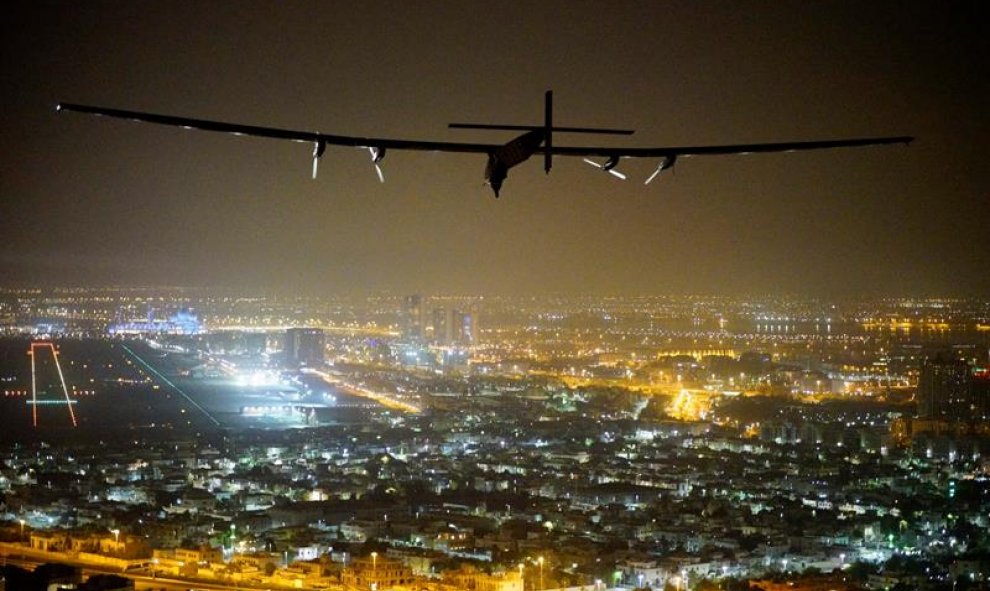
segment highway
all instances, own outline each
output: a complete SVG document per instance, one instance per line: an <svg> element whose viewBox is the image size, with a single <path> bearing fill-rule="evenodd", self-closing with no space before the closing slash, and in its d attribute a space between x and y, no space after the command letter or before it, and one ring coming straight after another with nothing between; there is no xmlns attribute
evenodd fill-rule
<svg viewBox="0 0 990 591"><path fill-rule="evenodd" d="M302 369L304 373L317 376L324 380L328 384L332 385L350 395L361 397L372 400L387 408L410 413L417 413L422 412L420 408L405 401L399 400L384 393L375 392L370 390L344 381L325 372L312 369Z"/></svg>
<svg viewBox="0 0 990 591"><path fill-rule="evenodd" d="M292 587L280 585L261 585L197 579L181 579L158 575L153 575L144 571L134 571L122 572L117 569L70 560L59 559L47 560L42 558L15 554L0 554L0 564L17 566L32 571L37 567L48 562L66 564L81 568L84 579L99 574L108 574L120 576L133 580L137 591L278 591L284 589L292 589L306 591L319 591L308 587Z"/></svg>

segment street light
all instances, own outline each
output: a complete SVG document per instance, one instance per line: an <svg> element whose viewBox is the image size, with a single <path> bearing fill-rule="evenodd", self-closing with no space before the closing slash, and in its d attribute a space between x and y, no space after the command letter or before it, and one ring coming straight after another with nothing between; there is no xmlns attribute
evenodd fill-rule
<svg viewBox="0 0 990 591"><path fill-rule="evenodd" d="M115 538L115 544L119 544L119 538L120 530L118 529L111 529L110 532L114 534Z"/></svg>
<svg viewBox="0 0 990 591"><path fill-rule="evenodd" d="M520 575L521 587L524 591L525 589L525 585L524 572L523 574L524 569L524 565L521 561L518 565L519 575Z"/></svg>
<svg viewBox="0 0 990 591"><path fill-rule="evenodd" d="M538 561L540 568L540 574L539 587L540 591L542 591L544 583L543 578L543 572L544 558L542 555L538 557Z"/></svg>
<svg viewBox="0 0 990 591"><path fill-rule="evenodd" d="M373 572L376 572L377 568L376 566L377 564L377 559L378 553L374 551L370 553L373 560Z"/></svg>
<svg viewBox="0 0 990 591"><path fill-rule="evenodd" d="M24 518L19 520L20 526L20 538L23 539L24 537L24 530L25 522Z"/></svg>

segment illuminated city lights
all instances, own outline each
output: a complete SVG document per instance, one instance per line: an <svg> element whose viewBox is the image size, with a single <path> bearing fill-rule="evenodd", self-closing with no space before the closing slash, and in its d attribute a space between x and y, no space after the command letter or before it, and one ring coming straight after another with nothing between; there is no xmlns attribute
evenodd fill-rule
<svg viewBox="0 0 990 591"><path fill-rule="evenodd" d="M376 319L384 334L323 331L319 314L335 307L316 300L311 311L294 303L283 311L262 299L241 310L283 330L208 330L197 335L110 336L98 329L83 338L53 334L51 344L33 346L35 397L30 396L31 366L0 368L5 413L85 404L86 418L78 433L118 442L9 449L1 459L0 489L18 502L7 506L22 545L86 544L58 507L42 500L60 495L58 482L97 479L77 518L105 532L100 552L161 578L191 577L203 584L222 585L236 574L247 587L373 585L382 590L422 575L391 554L436 552L452 565L463 559L491 562L491 574L450 567L438 576L454 585L499 583L508 591L548 591L574 583L603 591L607 587L692 588L706 580L719 584L777 576L798 581L813 566L825 582L902 559L918 560L937 573L943 558L979 543L980 534L952 528L962 514L981 519L963 504L984 484L981 451L965 442L990 436L990 423L967 420L983 410L988 355L977 327L983 304L939 308L959 346L940 348L940 330L863 327L861 310L905 309L903 302L845 304L849 313L829 305L829 322L823 328L819 302L685 298L533 299L481 302L416 297L419 307L443 312L409 315L407 298L385 299L359 309L335 308L362 327ZM483 328L470 343L451 334L437 340L431 320L444 323L463 309ZM42 360L58 348L63 378L79 385L42 397ZM905 512L919 476L941 484L926 513ZM530 552L497 556L490 546L524 525ZM195 548L167 546L165 534L185 522L210 524L200 533L187 529ZM837 530L844 538L798 549L783 542L795 529L830 539ZM186 298L180 300L210 324L219 300ZM333 576L308 565L332 545L338 556ZM705 539L736 550L720 556L685 531L702 531ZM62 433L42 417L34 431L57 440ZM560 555L573 538L594 551ZM376 507L359 520L348 517L353 507ZM929 433L961 432L951 445ZM279 314L306 316L301 326L288 324ZM375 549L349 555L375 535ZM66 542L48 541L55 530L68 530ZM246 566L251 561L270 560L267 570ZM953 424L964 407L969 410L965 424ZM479 507L472 495L493 499ZM888 483L916 482L902 490Z"/></svg>

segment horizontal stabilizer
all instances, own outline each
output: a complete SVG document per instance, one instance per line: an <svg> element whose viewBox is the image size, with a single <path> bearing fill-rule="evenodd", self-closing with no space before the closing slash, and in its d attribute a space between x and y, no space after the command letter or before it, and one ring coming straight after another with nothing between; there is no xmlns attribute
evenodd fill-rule
<svg viewBox="0 0 990 591"><path fill-rule="evenodd" d="M451 128L464 129L508 130L528 131L539 130L543 130L544 126L503 125L491 124L457 123L452 123L447 127ZM598 134L623 135L632 135L634 130L592 128L566 127L552 127L552 131L556 132Z"/></svg>

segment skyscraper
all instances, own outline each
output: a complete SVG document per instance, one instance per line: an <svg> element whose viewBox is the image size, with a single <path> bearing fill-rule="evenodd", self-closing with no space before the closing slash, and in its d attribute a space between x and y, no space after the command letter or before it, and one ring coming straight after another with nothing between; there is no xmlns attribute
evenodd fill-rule
<svg viewBox="0 0 990 591"><path fill-rule="evenodd" d="M986 421L990 419L990 373L984 371L973 376L971 386L972 408L972 415L974 419Z"/></svg>
<svg viewBox="0 0 990 591"><path fill-rule="evenodd" d="M952 420L960 420L969 418L971 413L971 376L970 367L965 361L940 357L926 359L923 363L918 386L918 418Z"/></svg>
<svg viewBox="0 0 990 591"><path fill-rule="evenodd" d="M459 345L471 345L477 343L477 313L467 312L453 308L435 308L432 312L432 343L442 346Z"/></svg>
<svg viewBox="0 0 990 591"><path fill-rule="evenodd" d="M325 361L325 348L326 340L324 330L313 328L291 328L286 331L284 351L286 365L290 367L321 367Z"/></svg>
<svg viewBox="0 0 990 591"><path fill-rule="evenodd" d="M451 344L453 337L453 322L450 313L451 311L445 308L435 308L432 313L433 341L435 344L443 346Z"/></svg>
<svg viewBox="0 0 990 591"><path fill-rule="evenodd" d="M465 345L472 345L478 342L477 312L464 312L457 314L458 322L458 333L457 337L460 342Z"/></svg>
<svg viewBox="0 0 990 591"><path fill-rule="evenodd" d="M404 304L401 316L402 329L402 333L405 338L414 341L418 341L422 340L424 333L423 318L424 314L423 307L423 298L419 295L411 295L405 297Z"/></svg>

